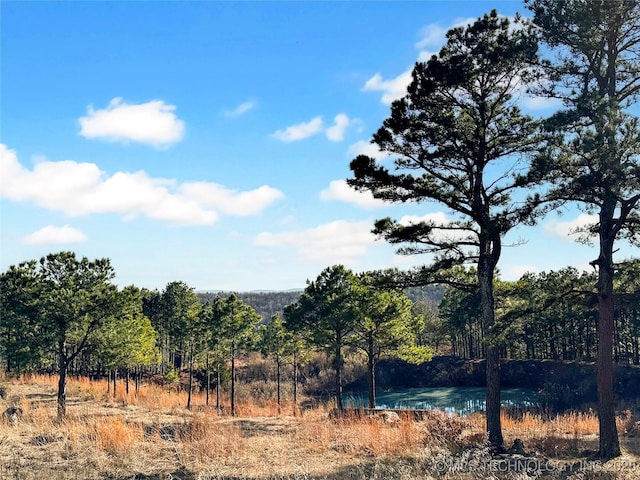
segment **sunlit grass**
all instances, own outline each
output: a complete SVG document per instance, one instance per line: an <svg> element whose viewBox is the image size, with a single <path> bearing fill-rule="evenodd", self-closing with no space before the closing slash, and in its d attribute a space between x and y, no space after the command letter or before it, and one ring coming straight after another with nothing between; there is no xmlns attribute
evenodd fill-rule
<svg viewBox="0 0 640 480"><path fill-rule="evenodd" d="M0 424L0 460L7 459L17 472L11 478L67 478L62 473L57 477L45 473L44 464L53 465L52 469L77 468L98 472L94 478L107 473L115 478L129 478L137 473L152 475L182 471L207 473L218 472L238 478L336 478L372 479L374 469L379 478L430 478L429 469L437 455L460 456L486 447L485 422L483 413L460 417L436 411L417 421L410 415L384 417L380 415L331 415L331 405L323 404L293 416L293 406L287 398L279 412L275 401L262 384L254 396L250 384L243 384L238 390L236 418L229 416L229 399L226 391L220 400L225 409L219 413L215 408L215 395L210 395L210 405L206 408L204 392L193 392L191 412L186 410L187 392L145 382L137 392L132 383L128 395L121 380L115 397L105 381L68 378L68 419L62 423L57 422L55 399L57 377L34 376L13 382L11 401L23 410L24 418L18 425ZM552 417L528 412L515 415L504 411L501 418L507 448L515 438L523 440L527 451L537 456L558 459L576 459L597 442L598 422L595 413L570 412ZM454 478L475 478L469 475Z"/></svg>

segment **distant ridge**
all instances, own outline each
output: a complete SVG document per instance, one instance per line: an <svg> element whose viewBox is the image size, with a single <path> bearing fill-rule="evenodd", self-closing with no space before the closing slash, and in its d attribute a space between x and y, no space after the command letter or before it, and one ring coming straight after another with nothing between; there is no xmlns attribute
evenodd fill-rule
<svg viewBox="0 0 640 480"><path fill-rule="evenodd" d="M259 314L263 317L263 321L268 321L276 313L282 314L286 306L297 302L304 289L291 289L287 290L257 290L241 292L226 290L203 290L195 292L202 302L211 302L219 295L225 297L233 293L241 300L252 307ZM437 306L441 301L444 294L444 287L437 285L429 285L422 287L412 287L407 290L407 295L413 302L425 302Z"/></svg>
<svg viewBox="0 0 640 480"><path fill-rule="evenodd" d="M268 289L260 290L239 291L237 290L219 290L215 289L201 290L195 290L195 293L198 294L202 293L203 294L219 293L228 294L232 293L245 294L251 294L255 293L259 294L264 293L280 293L301 292L305 289L301 288L291 288L293 289L277 290L266 290Z"/></svg>

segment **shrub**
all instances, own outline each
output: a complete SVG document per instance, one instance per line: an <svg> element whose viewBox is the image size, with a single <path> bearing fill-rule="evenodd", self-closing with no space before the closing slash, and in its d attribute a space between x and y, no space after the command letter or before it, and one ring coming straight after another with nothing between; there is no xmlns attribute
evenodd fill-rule
<svg viewBox="0 0 640 480"><path fill-rule="evenodd" d="M3 383L0 383L0 399L6 399L8 395L9 389L8 385Z"/></svg>

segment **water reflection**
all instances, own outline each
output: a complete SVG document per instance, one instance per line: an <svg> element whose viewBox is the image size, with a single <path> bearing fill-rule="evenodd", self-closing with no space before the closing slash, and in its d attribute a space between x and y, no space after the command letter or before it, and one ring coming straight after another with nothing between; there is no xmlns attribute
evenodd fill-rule
<svg viewBox="0 0 640 480"><path fill-rule="evenodd" d="M486 388L482 387L440 387L436 388L422 388L402 389L386 392L377 393L377 408L439 409L451 413L462 415L485 410ZM539 405L538 391L534 389L516 388L501 389L501 403L503 407L535 407ZM367 392L356 392L345 395L344 405L354 407L364 407L368 406Z"/></svg>

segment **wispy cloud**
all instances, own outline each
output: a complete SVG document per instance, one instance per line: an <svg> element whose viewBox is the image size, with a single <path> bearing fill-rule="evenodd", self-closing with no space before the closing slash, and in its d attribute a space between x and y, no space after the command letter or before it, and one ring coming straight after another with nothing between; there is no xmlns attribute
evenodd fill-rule
<svg viewBox="0 0 640 480"><path fill-rule="evenodd" d="M501 276L504 280L511 281L516 281L520 279L524 274L528 273L537 274L540 270L536 265L521 264L519 265L515 265L508 268L503 271Z"/></svg>
<svg viewBox="0 0 640 480"><path fill-rule="evenodd" d="M359 155L365 155L369 157L373 158L378 161L382 161L389 158L390 154L386 152L380 151L378 146L373 143L365 141L359 141L351 145L350 145L347 152L348 156L354 158Z"/></svg>
<svg viewBox="0 0 640 480"><path fill-rule="evenodd" d="M323 121L321 116L317 116L307 122L302 122L288 127L282 130L278 130L271 135L275 138L280 141L289 143L307 138L319 133L323 131Z"/></svg>
<svg viewBox="0 0 640 480"><path fill-rule="evenodd" d="M376 73L367 80L362 90L365 91L382 92L381 101L386 104L391 104L393 101L403 97L407 92L407 88L412 80L412 73L413 65L395 77L386 80L380 73ZM421 32L421 38L414 46L419 50L418 57L418 61L426 61L440 49L446 43L446 33L452 28L468 25L474 22L477 18L460 18L447 28L435 23L429 24L424 27Z"/></svg>
<svg viewBox="0 0 640 480"><path fill-rule="evenodd" d="M396 77L388 80L384 80L380 73L377 73L370 78L365 84L362 91L377 91L382 92L381 101L386 104L391 104L393 101L403 97L406 93L407 87L412 80L411 69L408 69Z"/></svg>
<svg viewBox="0 0 640 480"><path fill-rule="evenodd" d="M224 115L230 118L237 118L256 108L258 102L252 101L248 101L242 103L233 109L229 109L224 111Z"/></svg>
<svg viewBox="0 0 640 480"><path fill-rule="evenodd" d="M23 242L27 244L37 245L52 244L65 244L82 242L86 240L86 235L81 231L67 225L60 227L49 225L29 235L23 239Z"/></svg>
<svg viewBox="0 0 640 480"><path fill-rule="evenodd" d="M161 100L155 100L140 104L128 104L120 98L114 98L105 109L95 110L92 105L87 108L87 116L79 118L81 129L79 133L83 137L91 139L100 139L112 142L135 142L152 145L157 148L166 147L179 141L183 138L185 131L184 121L178 119L174 112L177 107L166 104Z"/></svg>
<svg viewBox="0 0 640 480"><path fill-rule="evenodd" d="M325 128L322 116L317 116L307 122L302 122L277 131L271 135L275 139L287 143L305 139L323 132L330 141L335 142L343 141L347 129L353 125L360 123L360 119L351 119L346 113L339 113L334 118L334 123L330 126Z"/></svg>
<svg viewBox="0 0 640 480"><path fill-rule="evenodd" d="M416 49L423 50L428 47L430 49L434 48L438 50L446 43L446 35L448 31L454 28L463 27L473 24L477 19L476 17L468 17L464 18L457 18L449 27L444 27L437 23L432 23L423 27L420 33L421 38L415 45Z"/></svg>
<svg viewBox="0 0 640 480"><path fill-rule="evenodd" d="M543 231L548 234L561 238L569 242L573 242L585 236L584 229L590 226L597 224L598 220L598 215L580 214L577 218L567 221L551 220L543 225Z"/></svg>
<svg viewBox="0 0 640 480"><path fill-rule="evenodd" d="M353 123L346 114L342 113L336 115L334 119L334 124L326 130L326 135L328 139L334 142L339 142L343 140L346 129Z"/></svg>
<svg viewBox="0 0 640 480"><path fill-rule="evenodd" d="M345 180L336 180L331 181L328 188L320 192L319 198L324 201L339 201L352 204L367 209L373 209L388 206L389 204L379 199L374 198L372 193L368 191L360 192L349 186Z"/></svg>
<svg viewBox="0 0 640 480"><path fill-rule="evenodd" d="M260 233L253 241L256 246L290 249L294 250L298 259L304 262L322 265L341 263L347 265L352 265L356 263L358 258L364 256L367 252L368 247L374 244L376 240L375 236L371 233L372 226L369 221L351 222L344 220L337 220L311 229L290 231L277 233L265 232Z"/></svg>
<svg viewBox="0 0 640 480"><path fill-rule="evenodd" d="M257 215L283 195L279 190L268 186L263 186L253 190L241 192L210 182L188 182L180 183L173 179L153 178L143 171L133 173L119 172L109 176L94 163L80 163L69 160L56 162L40 161L30 170L21 165L15 152L0 143L0 190L2 197L18 202L30 202L49 210L60 211L69 216L79 216L103 213L119 213L127 219L143 216L177 225L210 225L216 222L220 215Z"/></svg>

